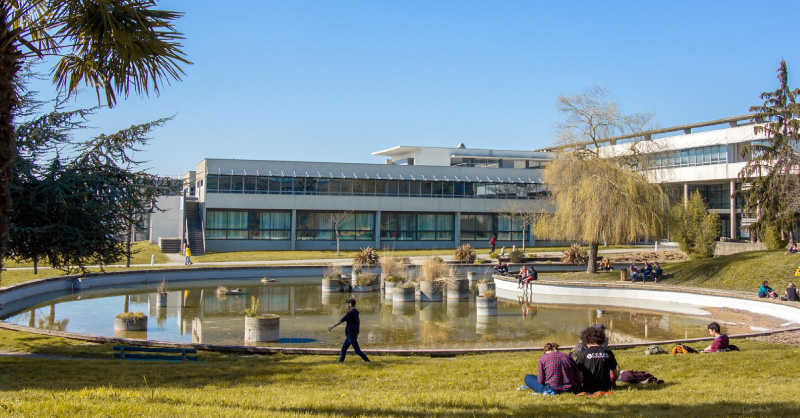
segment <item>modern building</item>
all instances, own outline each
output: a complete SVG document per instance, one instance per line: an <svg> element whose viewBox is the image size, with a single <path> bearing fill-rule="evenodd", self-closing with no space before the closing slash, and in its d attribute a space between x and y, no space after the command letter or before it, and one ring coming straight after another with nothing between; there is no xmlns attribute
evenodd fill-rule
<svg viewBox="0 0 800 418"><path fill-rule="evenodd" d="M390 249L449 248L465 243L487 248L491 236L496 234L498 247L535 243L537 237L502 212L515 202L526 202L546 207L546 191L541 182L541 169L554 155L555 148L528 151L472 149L460 144L454 148L400 146L372 153L386 158L386 164L205 159L184 176L184 196L176 205L181 225L175 225L175 216L165 223L156 219L167 215L154 214L152 231L169 229L193 248L193 253L251 250L335 250L337 231L341 249L355 249L368 246ZM766 139L754 135L749 115L645 132L603 140L603 152L608 156L624 151L635 137L646 137L652 140L655 164L654 179L680 186L686 194L698 189L713 210L720 213L722 236L733 238L747 237L747 219L742 217L741 204L731 197L731 191L741 187L736 178L749 158L741 156L741 146ZM151 241L156 242L160 236L151 233Z"/></svg>

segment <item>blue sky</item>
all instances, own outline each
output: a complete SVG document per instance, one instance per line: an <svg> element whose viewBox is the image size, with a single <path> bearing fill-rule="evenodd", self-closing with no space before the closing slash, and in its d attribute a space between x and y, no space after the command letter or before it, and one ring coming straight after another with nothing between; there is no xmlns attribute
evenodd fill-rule
<svg viewBox="0 0 800 418"><path fill-rule="evenodd" d="M185 34L184 50L194 65L186 66L184 79L147 98L130 97L112 110L100 110L90 123L100 132L110 133L126 126L176 114L175 119L155 132L149 146L138 155L155 174L178 175L193 169L203 158L224 158L383 163L370 153L397 145L454 146L461 141L471 148L529 149L551 145L558 116L554 106L557 98L595 84L612 90L626 112L655 112L655 122L664 127L744 114L759 101L759 93L777 88L775 73L781 59L788 61L791 86L800 86L800 50L797 46L797 29L790 17L800 15L800 1L702 1L643 2L639 1L242 1L159 1L159 8L185 12L176 28ZM88 90L71 101L73 106L93 106L97 98ZM44 92L52 87L43 84L35 87Z"/></svg>

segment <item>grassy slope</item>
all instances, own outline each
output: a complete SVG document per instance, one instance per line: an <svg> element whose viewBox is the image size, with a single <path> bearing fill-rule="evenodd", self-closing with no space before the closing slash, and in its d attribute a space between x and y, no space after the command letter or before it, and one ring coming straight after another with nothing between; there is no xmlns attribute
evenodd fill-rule
<svg viewBox="0 0 800 418"><path fill-rule="evenodd" d="M158 245L150 243L146 241L132 243L132 249L134 253L131 258L131 264L149 264L151 255L155 255L155 263L166 263L168 260L167 256L162 253ZM4 267L8 268L25 267L33 267L33 263L28 261L17 262L11 259L4 259ZM123 258L116 263L123 264L127 261ZM47 267L48 265L42 262L38 267Z"/></svg>
<svg viewBox="0 0 800 418"><path fill-rule="evenodd" d="M59 339L0 331L0 349L10 343L15 349L27 346L33 351L104 357L97 360L55 360L0 357L0 416L108 416L121 417L156 416L283 417L307 416L326 417L358 416L403 417L442 416L450 417L573 416L617 417L642 416L694 417L699 416L796 416L800 401L796 396L784 396L800 385L796 367L800 359L796 347L752 341L735 341L743 352L710 355L644 356L642 348L615 351L622 368L648 371L667 381L663 386L621 385L611 397L590 400L565 394L557 397L532 396L516 390L525 374L533 373L540 353L492 354L443 359L429 358L373 357L373 364L364 364L351 353L345 365L338 365L334 356L232 356L200 352L202 363L124 362L110 360L111 346L88 346Z"/></svg>
<svg viewBox="0 0 800 418"><path fill-rule="evenodd" d="M671 264L663 266L665 274L663 284L668 285L688 286L742 291L755 293L763 280L768 280L771 285L780 295L790 282L800 283L800 278L795 278L794 274L800 263L800 254L786 256L782 251L755 251L703 260L694 260ZM572 273L560 275L552 275L548 278L581 279L609 281L619 280L620 271L614 271L590 275L583 273Z"/></svg>

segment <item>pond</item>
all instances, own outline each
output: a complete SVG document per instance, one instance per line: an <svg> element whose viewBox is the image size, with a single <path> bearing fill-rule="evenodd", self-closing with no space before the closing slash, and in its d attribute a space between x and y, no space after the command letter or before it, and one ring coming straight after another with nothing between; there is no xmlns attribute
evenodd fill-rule
<svg viewBox="0 0 800 418"><path fill-rule="evenodd" d="M612 302L577 296L517 295L512 292L498 292L498 315L493 317L477 316L474 294L467 300L394 304L380 292L364 293L322 293L320 277L286 277L271 283L262 283L259 277L250 279L225 279L225 287L242 289L239 295L217 296L219 280L168 282L166 307L158 305L156 284L132 285L58 294L47 301L5 317L4 321L25 326L86 334L123 337L171 342L225 345L244 345L244 311L251 306L251 297L259 300L259 313L280 314L280 342L257 344L265 346L338 348L343 340L343 326L328 332L327 327L337 322L346 312L345 300L355 297L361 317L360 341L364 348L414 349L540 347L547 341L569 346L577 342L580 331L591 323L606 324L610 343L630 343L707 337L706 324L712 320L725 321L726 310L704 310L692 305L648 303L650 310L626 306L618 300ZM114 331L114 315L125 311L146 313L148 317L147 331ZM767 321L768 326L779 328L781 321ZM740 326L739 332L751 330Z"/></svg>

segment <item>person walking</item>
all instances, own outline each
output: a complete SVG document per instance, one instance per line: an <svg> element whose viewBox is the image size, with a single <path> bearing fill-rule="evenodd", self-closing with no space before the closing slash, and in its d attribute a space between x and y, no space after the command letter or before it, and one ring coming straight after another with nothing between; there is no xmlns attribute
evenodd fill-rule
<svg viewBox="0 0 800 418"><path fill-rule="evenodd" d="M358 355L366 362L370 362L366 354L361 351L357 339L360 328L360 323L359 312L355 308L356 304L356 300L352 298L346 301L348 309L347 313L342 318L339 322L333 325L328 328L329 332L334 328L346 322L345 335L345 340L342 347L340 356L339 363L343 363L345 359L348 348L352 345L355 352Z"/></svg>
<svg viewBox="0 0 800 418"><path fill-rule="evenodd" d="M491 254L495 252L496 246L496 236L494 235L492 235L490 239L490 250L489 254Z"/></svg>
<svg viewBox="0 0 800 418"><path fill-rule="evenodd" d="M191 260L191 252L190 247L187 246L185 250L185 265L189 265L193 264Z"/></svg>

